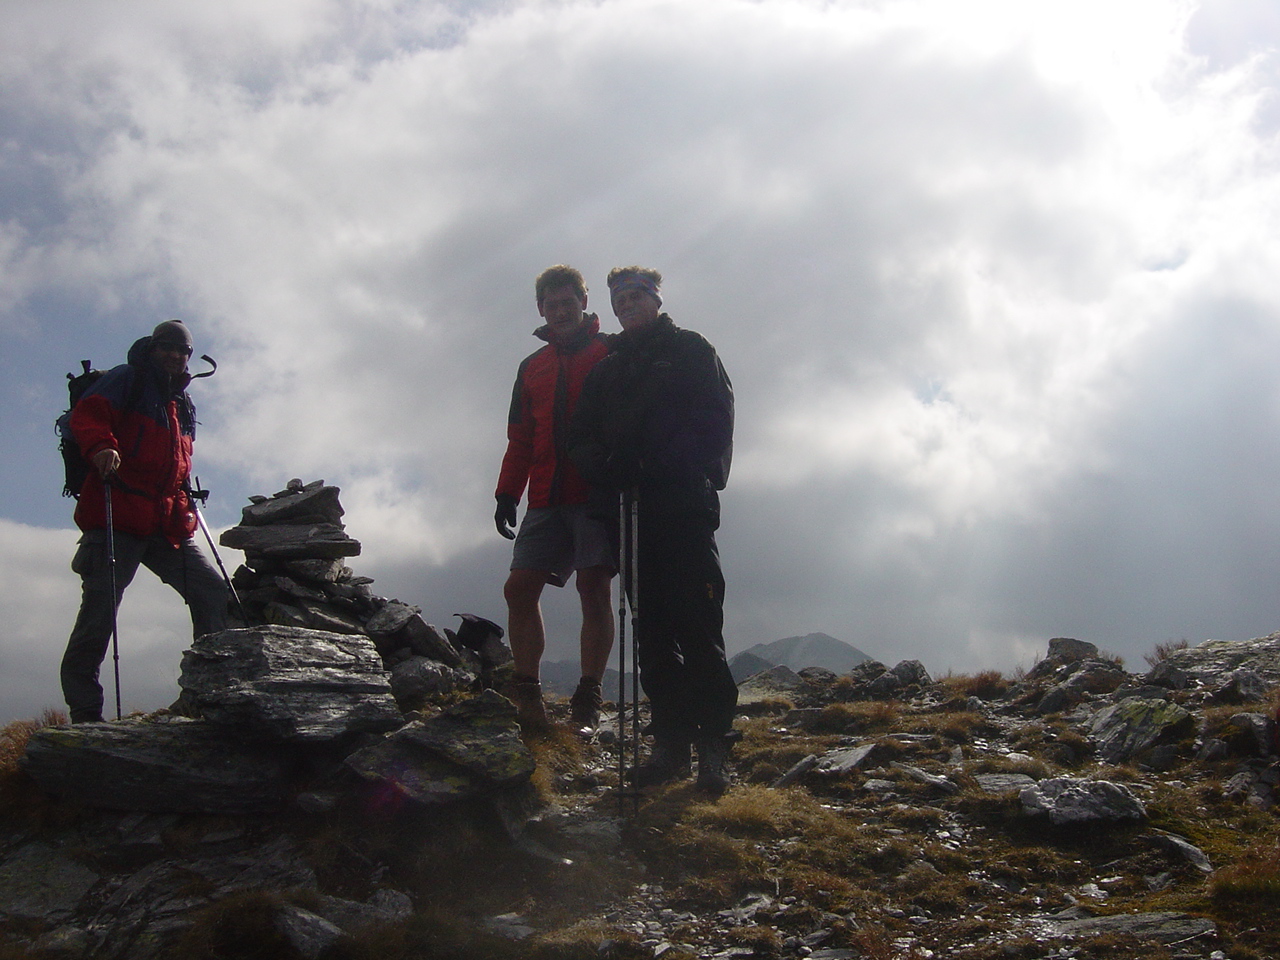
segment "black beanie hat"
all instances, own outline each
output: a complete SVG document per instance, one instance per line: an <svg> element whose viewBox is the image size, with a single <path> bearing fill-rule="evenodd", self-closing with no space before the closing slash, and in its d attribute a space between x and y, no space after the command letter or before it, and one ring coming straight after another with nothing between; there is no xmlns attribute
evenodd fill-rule
<svg viewBox="0 0 1280 960"><path fill-rule="evenodd" d="M152 345L163 343L174 344L186 347L189 352L193 349L193 339L188 329L181 320L174 319L165 321L156 326L151 336Z"/></svg>

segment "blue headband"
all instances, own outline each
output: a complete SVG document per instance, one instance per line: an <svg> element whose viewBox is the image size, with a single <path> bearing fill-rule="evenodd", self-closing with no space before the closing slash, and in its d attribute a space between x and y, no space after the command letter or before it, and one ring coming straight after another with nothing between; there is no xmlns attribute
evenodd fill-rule
<svg viewBox="0 0 1280 960"><path fill-rule="evenodd" d="M639 289L653 297L661 307L662 299L657 285L651 278L637 274L624 274L617 277L609 284L611 299L619 293L632 289Z"/></svg>

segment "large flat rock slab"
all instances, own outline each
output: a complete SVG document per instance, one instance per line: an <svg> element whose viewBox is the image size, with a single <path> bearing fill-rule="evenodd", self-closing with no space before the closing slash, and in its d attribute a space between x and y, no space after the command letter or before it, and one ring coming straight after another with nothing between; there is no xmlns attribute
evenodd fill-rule
<svg viewBox="0 0 1280 960"><path fill-rule="evenodd" d="M22 764L26 772L50 793L94 807L134 811L247 815L273 812L283 808L288 796L286 773L279 751L245 745L228 736L226 730L209 723L182 717L168 717L156 720L130 720L65 727L44 727L31 735Z"/></svg>
<svg viewBox="0 0 1280 960"><path fill-rule="evenodd" d="M184 654L180 679L185 701L208 721L233 728L244 739L315 742L333 741L355 733L379 733L394 729L403 723L381 658L368 637L273 625L229 630L199 638Z"/></svg>

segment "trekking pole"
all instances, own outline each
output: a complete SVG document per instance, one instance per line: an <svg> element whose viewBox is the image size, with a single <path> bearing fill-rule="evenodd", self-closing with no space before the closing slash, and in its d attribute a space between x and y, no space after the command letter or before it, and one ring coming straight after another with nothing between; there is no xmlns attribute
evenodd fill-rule
<svg viewBox="0 0 1280 960"><path fill-rule="evenodd" d="M189 483L187 491L200 528L205 536L218 567L226 583L238 614L244 625L249 627L249 620L242 606L236 590L220 556L197 501L206 502L209 495L209 490L199 489L198 476L195 480L196 489L192 489Z"/></svg>
<svg viewBox="0 0 1280 960"><path fill-rule="evenodd" d="M122 719L119 645L118 640L118 610L119 596L117 592L116 561L114 546L114 535L112 493L112 481L108 476L104 481L108 564L109 568L112 610L111 623L116 706L116 720Z"/></svg>
<svg viewBox="0 0 1280 960"><path fill-rule="evenodd" d="M628 555L627 542L627 512L626 493L619 493L619 574L618 629L619 682L618 701L618 773L619 777L618 796L620 817L625 811L626 781L626 626L626 610L628 577L627 568Z"/></svg>
<svg viewBox="0 0 1280 960"><path fill-rule="evenodd" d="M632 615L632 737L633 751L638 761L641 732L640 715L639 652L640 648L639 559L639 491L637 486L630 493L630 545L631 549L630 568L631 593L630 604ZM637 788L634 794L635 809L638 810L640 792Z"/></svg>

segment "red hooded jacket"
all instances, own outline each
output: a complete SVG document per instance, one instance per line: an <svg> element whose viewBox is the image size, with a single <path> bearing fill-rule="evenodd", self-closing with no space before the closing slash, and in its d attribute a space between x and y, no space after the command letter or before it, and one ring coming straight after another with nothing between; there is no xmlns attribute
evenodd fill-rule
<svg viewBox="0 0 1280 960"><path fill-rule="evenodd" d="M129 349L129 362L109 370L85 394L71 411L70 429L86 460L105 449L115 449L122 458L112 488L112 528L141 538L162 534L175 546L191 537L196 527L195 512L184 488L190 474L195 424L194 408L184 392L191 378L185 375L171 384L150 364L150 337L143 337ZM79 496L75 514L76 523L83 531L106 529L105 486L96 469L91 469ZM144 378L140 389L134 386L137 377Z"/></svg>
<svg viewBox="0 0 1280 960"><path fill-rule="evenodd" d="M598 318L588 317L577 335L564 345L552 341L545 325L534 333L549 343L522 361L514 385L508 420L508 444L501 467L496 494L510 496L518 501L528 486L528 508L587 503L590 490L567 455L568 428L584 381L591 368L608 353L608 340L599 330Z"/></svg>

